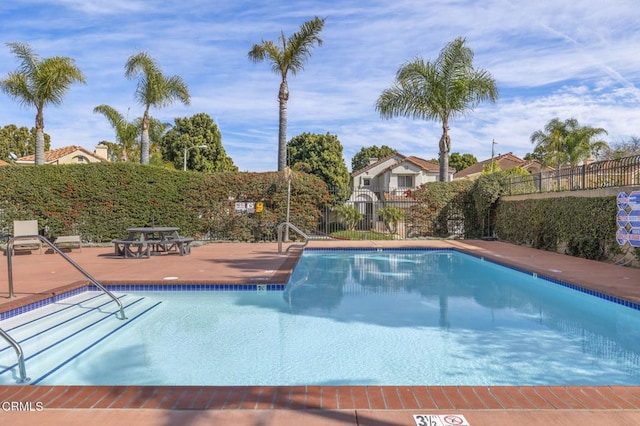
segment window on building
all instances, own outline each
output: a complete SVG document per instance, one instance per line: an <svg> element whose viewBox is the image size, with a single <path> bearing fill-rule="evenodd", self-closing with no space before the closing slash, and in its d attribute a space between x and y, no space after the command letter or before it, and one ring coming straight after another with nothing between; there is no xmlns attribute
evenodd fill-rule
<svg viewBox="0 0 640 426"><path fill-rule="evenodd" d="M413 188L414 186L414 176L410 175L399 175L398 178L398 187L403 188Z"/></svg>
<svg viewBox="0 0 640 426"><path fill-rule="evenodd" d="M365 187L369 187L371 182L371 179L369 178L364 178L363 181L363 186Z"/></svg>

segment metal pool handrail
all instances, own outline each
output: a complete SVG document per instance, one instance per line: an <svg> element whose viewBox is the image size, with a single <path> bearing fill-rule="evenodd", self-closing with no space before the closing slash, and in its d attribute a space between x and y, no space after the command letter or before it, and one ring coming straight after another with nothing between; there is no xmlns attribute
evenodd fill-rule
<svg viewBox="0 0 640 426"><path fill-rule="evenodd" d="M284 222L279 224L277 228L278 240L278 254L282 254L282 245L283 239L282 232L285 226L291 229L297 233L305 239L305 242L302 244L297 244L289 246L286 251L287 252L294 247L298 247L305 248L309 241L309 236L293 224L289 222Z"/></svg>
<svg viewBox="0 0 640 426"><path fill-rule="evenodd" d="M39 235L30 235L28 236L13 237L8 240L6 250L8 270L9 298L15 297L13 287L12 256L14 240L22 238L29 239L37 238L46 244L73 266L96 286L115 301L119 307L120 315L119 319L123 320L127 319L122 302L103 286L92 276L82 268L68 256L57 247L49 240L43 236Z"/></svg>
<svg viewBox="0 0 640 426"><path fill-rule="evenodd" d="M20 383L26 382L31 379L27 377L23 351L19 343L15 340L0 327L0 336L4 338L15 350L18 358L18 363L20 375Z"/></svg>

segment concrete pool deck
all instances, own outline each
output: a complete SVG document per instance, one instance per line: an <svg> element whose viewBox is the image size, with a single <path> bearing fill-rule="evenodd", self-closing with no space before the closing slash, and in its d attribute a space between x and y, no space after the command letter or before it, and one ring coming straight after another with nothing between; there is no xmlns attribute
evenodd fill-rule
<svg viewBox="0 0 640 426"><path fill-rule="evenodd" d="M616 425L640 424L640 386L506 386L305 386L253 387L23 386L0 386L0 424L27 425L44 423L74 425L94 424L113 425L125 423L146 424L303 425L415 425L413 414L463 414L470 425ZM153 256L148 259L124 259L113 256L113 247L88 247L70 252L70 257L101 283L285 283L297 259L297 253L286 256L277 255L277 244L213 243L193 248L190 256ZM451 247L640 304L640 270L586 260L494 241L312 241L308 247ZM15 298L9 299L6 278L0 279L0 312L61 291L61 287L84 281L84 277L58 255L34 253L13 256L13 271ZM43 411L24 411L29 402L42 404ZM0 277L7 277L6 257L0 263ZM22 403L22 410L14 403Z"/></svg>

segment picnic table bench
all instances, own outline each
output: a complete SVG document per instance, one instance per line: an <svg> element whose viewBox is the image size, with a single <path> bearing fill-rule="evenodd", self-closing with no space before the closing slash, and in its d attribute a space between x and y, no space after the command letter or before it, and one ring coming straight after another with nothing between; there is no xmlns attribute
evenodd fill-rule
<svg viewBox="0 0 640 426"><path fill-rule="evenodd" d="M172 227L145 227L141 228L127 228L128 234L126 238L113 240L116 255L128 258L147 258L154 254L163 254L176 253L182 256L190 254L190 245L193 241L193 238L183 237L178 234L178 228Z"/></svg>

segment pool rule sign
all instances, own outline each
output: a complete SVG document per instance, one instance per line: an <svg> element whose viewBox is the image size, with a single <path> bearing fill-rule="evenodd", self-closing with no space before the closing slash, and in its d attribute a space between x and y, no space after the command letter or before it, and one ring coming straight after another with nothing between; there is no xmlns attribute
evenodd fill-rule
<svg viewBox="0 0 640 426"><path fill-rule="evenodd" d="M620 192L617 197L617 201L618 211L616 219L618 227L616 234L616 238L619 245L629 244L633 247L640 247L640 190L636 190L628 194L624 192Z"/></svg>

